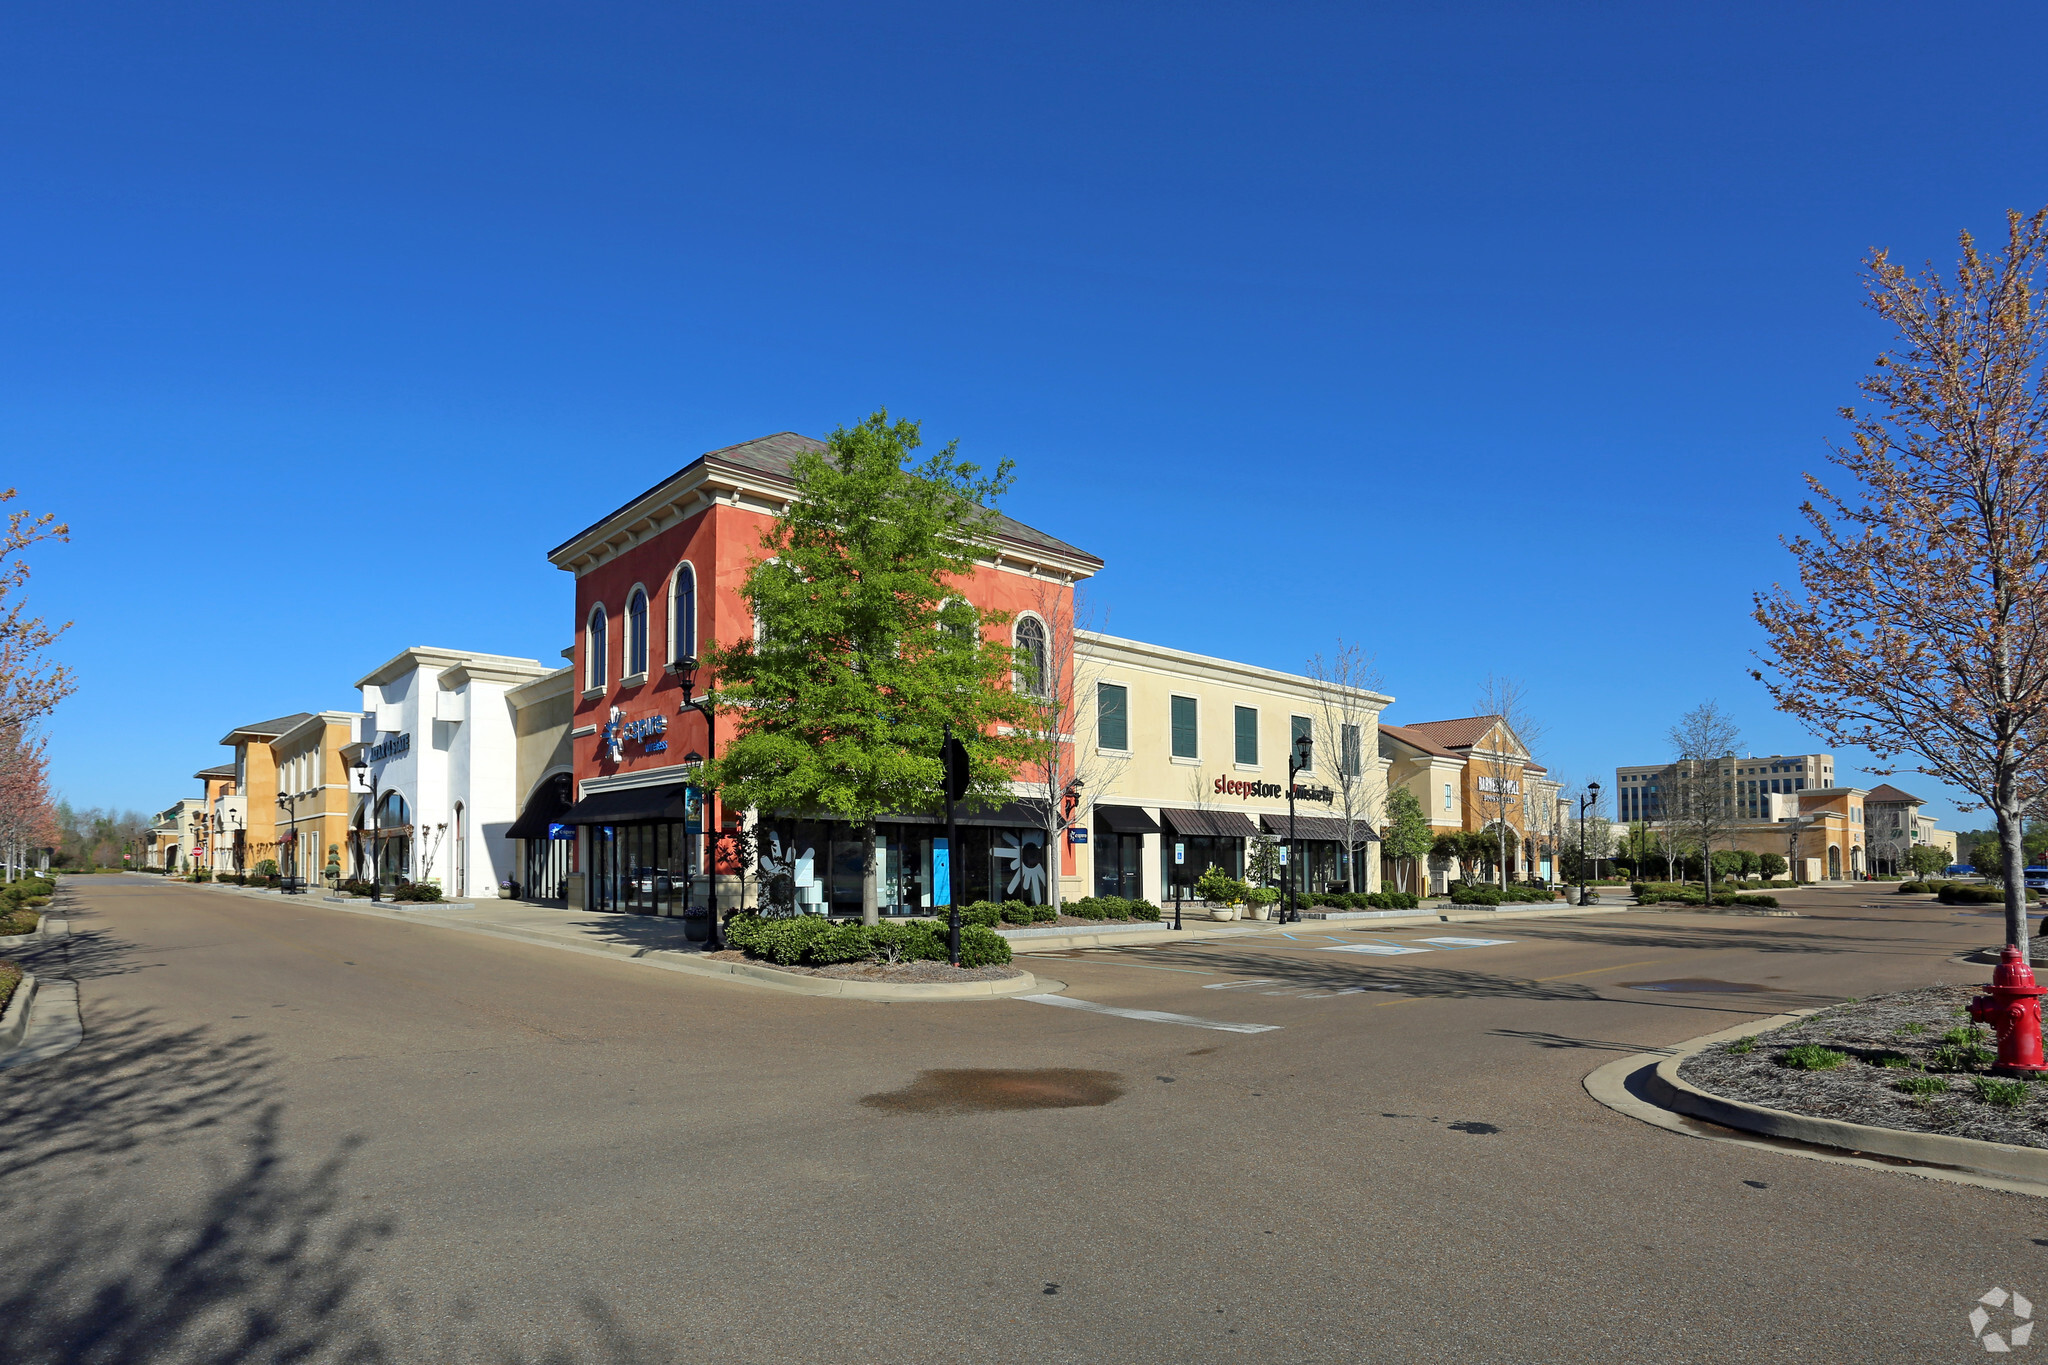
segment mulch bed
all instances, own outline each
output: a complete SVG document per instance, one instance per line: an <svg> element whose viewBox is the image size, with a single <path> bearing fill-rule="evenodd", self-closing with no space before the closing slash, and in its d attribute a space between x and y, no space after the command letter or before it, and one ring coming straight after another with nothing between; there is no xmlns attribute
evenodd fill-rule
<svg viewBox="0 0 2048 1365"><path fill-rule="evenodd" d="M876 962L842 963L820 968L784 965L749 956L736 948L705 954L712 960L747 962L798 975L899 984L975 982L1013 979L1024 974L1020 969L1007 966L990 966L974 968L955 968L949 962L917 961L891 964Z"/></svg>
<svg viewBox="0 0 2048 1365"><path fill-rule="evenodd" d="M22 969L14 962L0 962L0 1013L4 1011L14 995L24 975Z"/></svg>
<svg viewBox="0 0 2048 1365"><path fill-rule="evenodd" d="M1993 1075L1986 1066L1937 1055L1950 1031L1970 1025L1965 1008L1980 986L1940 985L1836 1006L1781 1029L1756 1036L1752 1051L1737 1054L1721 1043L1688 1058L1679 1069L1684 1080L1709 1093L1790 1112L1881 1127L2048 1148L2048 1081L2034 1082L2024 1103L2010 1110L1981 1100L1970 1078ZM1778 1062L1790 1047L1812 1042L1849 1055L1849 1062L1825 1071L1796 1070ZM1894 1088L1903 1078L1924 1076L1946 1082L1944 1092L1908 1095ZM1996 1048L1989 1029L1979 1029L1978 1038L1985 1048Z"/></svg>
<svg viewBox="0 0 2048 1365"><path fill-rule="evenodd" d="M21 909L0 914L0 936L12 936L36 932L41 911L31 909Z"/></svg>

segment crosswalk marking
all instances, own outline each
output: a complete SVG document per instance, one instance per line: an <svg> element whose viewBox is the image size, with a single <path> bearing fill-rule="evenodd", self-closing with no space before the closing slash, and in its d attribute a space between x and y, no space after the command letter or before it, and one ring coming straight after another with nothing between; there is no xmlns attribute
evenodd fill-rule
<svg viewBox="0 0 2048 1365"><path fill-rule="evenodd" d="M1432 949L1391 944L1360 943L1341 945L1322 949L1318 951L1346 952L1376 955L1398 955L1430 952Z"/></svg>
<svg viewBox="0 0 2048 1365"><path fill-rule="evenodd" d="M1514 941L1482 938L1456 937L1433 937L1417 940L1420 942L1453 949L1483 946L1499 946L1509 944Z"/></svg>
<svg viewBox="0 0 2048 1365"><path fill-rule="evenodd" d="M1277 984L1277 979L1241 979L1237 980L1215 983L1205 985L1202 989L1217 990L1227 990L1253 986Z"/></svg>
<svg viewBox="0 0 2048 1365"><path fill-rule="evenodd" d="M1279 1030L1281 1026L1214 1021L1168 1012L1121 1008L1050 994L1036 994L1013 997L1019 1000L1150 1022L1168 1023L1245 1034L1255 1034Z"/></svg>

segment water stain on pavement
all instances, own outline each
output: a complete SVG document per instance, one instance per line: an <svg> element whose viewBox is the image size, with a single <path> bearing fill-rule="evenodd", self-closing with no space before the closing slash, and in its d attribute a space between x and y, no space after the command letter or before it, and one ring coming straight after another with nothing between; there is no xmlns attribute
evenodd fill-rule
<svg viewBox="0 0 2048 1365"><path fill-rule="evenodd" d="M1488 1123L1477 1121L1459 1121L1448 1125L1450 1130L1472 1134L1498 1134L1501 1130L1498 1126Z"/></svg>
<svg viewBox="0 0 2048 1365"><path fill-rule="evenodd" d="M1649 991L1684 993L1728 994L1779 993L1778 989L1758 984L1734 982L1708 978L1678 978L1659 981L1618 983L1624 988Z"/></svg>
<svg viewBox="0 0 2048 1365"><path fill-rule="evenodd" d="M1125 1094L1121 1076L1107 1071L1064 1068L1035 1069L944 1069L922 1071L914 1082L900 1090L866 1095L859 1101L864 1106L897 1112L962 1113L1104 1106Z"/></svg>

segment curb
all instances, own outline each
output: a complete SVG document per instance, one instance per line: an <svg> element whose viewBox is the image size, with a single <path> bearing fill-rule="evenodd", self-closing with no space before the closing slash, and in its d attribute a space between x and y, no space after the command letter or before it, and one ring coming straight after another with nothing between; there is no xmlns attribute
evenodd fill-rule
<svg viewBox="0 0 2048 1365"><path fill-rule="evenodd" d="M20 1035L13 1045L0 1050L0 1070L33 1065L64 1054L79 1046L83 1039L82 1020L78 1006L78 987L75 981L60 978L39 982L33 1001L23 1009ZM8 1019L12 1020L14 1002L10 1001Z"/></svg>
<svg viewBox="0 0 2048 1365"><path fill-rule="evenodd" d="M39 943L59 941L69 936L68 918L56 918L50 913L46 912L39 917L37 929L27 934L0 937L0 949L28 947Z"/></svg>
<svg viewBox="0 0 2048 1365"><path fill-rule="evenodd" d="M1667 1047L1620 1058L1596 1068L1582 1081L1586 1092L1603 1106L1671 1132L1824 1162L2048 1198L2048 1178L1997 1168L2006 1164L2003 1154L2018 1153L2023 1160L2014 1166L2048 1171L2048 1151L1932 1134L1916 1134L1794 1114L1714 1096L1676 1078L1675 1072L1687 1058L1712 1045L1786 1026L1813 1010L1754 1020Z"/></svg>
<svg viewBox="0 0 2048 1365"><path fill-rule="evenodd" d="M38 986L38 978L31 974L24 974L0 1019L0 1052L8 1051L19 1045L26 1029L32 1005Z"/></svg>

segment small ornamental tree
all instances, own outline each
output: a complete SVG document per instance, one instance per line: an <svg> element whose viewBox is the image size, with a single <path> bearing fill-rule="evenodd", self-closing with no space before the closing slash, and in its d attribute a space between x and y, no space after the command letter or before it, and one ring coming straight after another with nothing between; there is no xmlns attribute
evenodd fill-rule
<svg viewBox="0 0 2048 1365"><path fill-rule="evenodd" d="M1382 833L1384 855L1393 861L1400 891L1418 890L1410 885L1410 878L1422 858L1429 855L1435 841L1418 798L1406 787L1397 787L1387 796L1385 821Z"/></svg>
<svg viewBox="0 0 2048 1365"><path fill-rule="evenodd" d="M1962 789L1993 811L2002 846L2006 943L2029 956L2020 839L2023 816L2048 793L2048 393L2043 370L2048 331L2040 274L2048 255L2048 209L2027 218L2011 212L2004 251L1988 258L1966 232L1954 277L1910 273L1878 249L1865 261L1869 306L1897 330L1898 341L1860 386L1872 406L1843 413L1854 425L1853 441L1830 456L1846 481L1834 488L1809 475L1813 497L1801 508L1812 532L1787 542L1800 576L1797 592L1779 584L1756 598L1755 618L1768 633L1767 684L1775 703L1838 746L1856 746Z"/></svg>
<svg viewBox="0 0 2048 1365"><path fill-rule="evenodd" d="M1774 880L1781 878L1789 868L1785 856L1772 852L1766 852L1759 855L1760 870L1765 879Z"/></svg>
<svg viewBox="0 0 2048 1365"><path fill-rule="evenodd" d="M854 825L862 850L863 921L879 921L873 827L882 815L936 811L942 798L941 743L947 725L970 757L969 806L1008 800L1011 774L1030 757L1030 709L1012 686L1016 652L990 635L1007 617L979 611L960 594L997 522L993 502L1010 484L1007 460L990 476L957 457L955 443L908 470L904 464L921 443L917 424L878 412L857 427L832 432L827 453L800 455L792 465L797 492L790 508L767 531L741 591L755 614L756 633L713 650L711 703L735 721L736 734L704 775L726 802L760 811L836 817Z"/></svg>
<svg viewBox="0 0 2048 1365"><path fill-rule="evenodd" d="M1919 844L1912 847L1906 855L1906 861L1916 875L1923 878L1942 871L1948 864L1948 858L1945 850L1928 844Z"/></svg>

